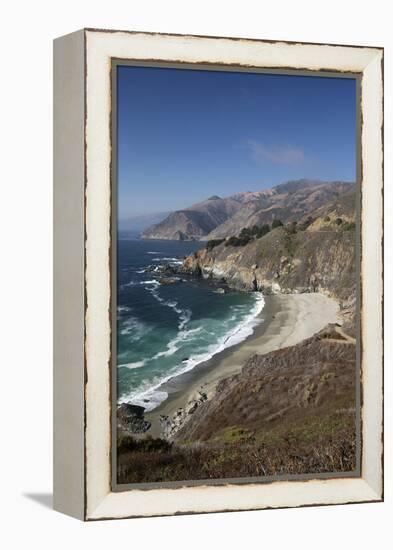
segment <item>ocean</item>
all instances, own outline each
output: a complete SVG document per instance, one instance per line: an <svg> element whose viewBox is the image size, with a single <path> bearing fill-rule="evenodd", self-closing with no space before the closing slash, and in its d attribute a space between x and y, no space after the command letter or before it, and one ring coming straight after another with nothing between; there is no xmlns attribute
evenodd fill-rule
<svg viewBox="0 0 393 550"><path fill-rule="evenodd" d="M204 245L198 242L139 240L120 234L118 242L117 339L117 383L118 403L125 402L144 406L147 411L152 410L167 398L167 393L161 389L161 385L173 377L192 369L221 351L240 342L252 334L264 305L262 294L230 291L223 294L217 293L217 288L206 281L185 279L177 284L161 285L147 268L161 264L180 265L183 258Z"/></svg>

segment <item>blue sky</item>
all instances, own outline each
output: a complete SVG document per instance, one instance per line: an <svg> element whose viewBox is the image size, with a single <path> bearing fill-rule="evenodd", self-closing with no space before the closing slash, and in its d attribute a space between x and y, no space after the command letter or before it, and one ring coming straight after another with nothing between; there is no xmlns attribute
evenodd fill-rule
<svg viewBox="0 0 393 550"><path fill-rule="evenodd" d="M263 189L291 179L306 178L354 181L356 176L356 84L354 79L273 75L250 73L120 66L118 70L118 206L120 220L135 215L183 208L213 195L227 196L242 191Z"/></svg>

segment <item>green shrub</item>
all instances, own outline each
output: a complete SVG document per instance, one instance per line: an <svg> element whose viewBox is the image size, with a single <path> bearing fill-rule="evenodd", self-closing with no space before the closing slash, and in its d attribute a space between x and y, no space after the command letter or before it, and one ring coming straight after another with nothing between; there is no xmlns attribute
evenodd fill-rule
<svg viewBox="0 0 393 550"><path fill-rule="evenodd" d="M278 219L274 219L272 223L272 229L274 229L278 227L283 226L283 223Z"/></svg>
<svg viewBox="0 0 393 550"><path fill-rule="evenodd" d="M254 235L252 228L243 228L240 233L238 238L242 239L246 239L250 240Z"/></svg>
<svg viewBox="0 0 393 550"><path fill-rule="evenodd" d="M237 246L244 246L249 243L251 239L252 241L252 237L250 236L246 236L238 238L238 242Z"/></svg>
<svg viewBox="0 0 393 550"><path fill-rule="evenodd" d="M256 238L258 239L270 232L270 226L267 224L265 224L258 228L258 233L257 231Z"/></svg>
<svg viewBox="0 0 393 550"><path fill-rule="evenodd" d="M285 226L285 232L288 234L296 234L297 232L297 222L293 222Z"/></svg>
<svg viewBox="0 0 393 550"><path fill-rule="evenodd" d="M225 247L232 246L238 246L238 238L234 236L228 238L225 243Z"/></svg>
<svg viewBox="0 0 393 550"><path fill-rule="evenodd" d="M123 436L118 439L117 446L119 454L127 452L166 452L171 450L172 443L160 438L152 438L151 436L141 439L137 439L130 436Z"/></svg>
<svg viewBox="0 0 393 550"><path fill-rule="evenodd" d="M335 221L336 224L338 225L342 225L343 221L341 218L337 218Z"/></svg>
<svg viewBox="0 0 393 550"><path fill-rule="evenodd" d="M314 218L310 216L308 216L308 217L303 223L299 224L297 224L297 229L301 231L305 231L314 221Z"/></svg>
<svg viewBox="0 0 393 550"><path fill-rule="evenodd" d="M215 247L221 244L226 239L213 239L206 242L206 249L210 251L211 250Z"/></svg>
<svg viewBox="0 0 393 550"><path fill-rule="evenodd" d="M244 246L253 238L249 236L237 237L233 236L226 240L225 245L226 247L231 246L239 247Z"/></svg>

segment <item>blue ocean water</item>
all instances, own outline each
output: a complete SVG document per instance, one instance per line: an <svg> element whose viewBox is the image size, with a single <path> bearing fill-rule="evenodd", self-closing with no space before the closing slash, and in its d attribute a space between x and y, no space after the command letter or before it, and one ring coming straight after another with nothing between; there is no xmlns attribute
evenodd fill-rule
<svg viewBox="0 0 393 550"><path fill-rule="evenodd" d="M147 267L163 264L179 264L185 256L200 248L204 244L196 242L138 240L121 235L118 242L117 345L117 375L118 401L142 405L148 410L152 410L168 396L159 386L172 377L194 368L217 353L243 340L252 333L257 321L257 316L265 304L261 294L231 291L220 295L210 283L190 279L174 285L161 285L154 276L154 272L146 271Z"/></svg>

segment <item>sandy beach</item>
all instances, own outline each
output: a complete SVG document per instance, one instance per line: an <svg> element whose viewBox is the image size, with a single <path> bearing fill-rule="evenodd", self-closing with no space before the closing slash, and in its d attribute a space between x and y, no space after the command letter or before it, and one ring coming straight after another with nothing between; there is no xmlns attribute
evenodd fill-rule
<svg viewBox="0 0 393 550"><path fill-rule="evenodd" d="M172 417L180 408L184 408L191 401L200 397L199 391L205 393L209 399L213 398L216 386L219 381L240 371L249 357L257 353L264 354L282 348L296 344L318 332L328 324L337 322L339 313L339 305L332 299L318 293L310 294L284 294L265 297L265 306L260 315L260 322L256 327L253 334L244 341L237 345L227 349L205 362L200 364L190 371L172 379L161 388L168 393L168 398L158 407L144 416L153 424L146 434L156 437L161 436L160 415Z"/></svg>

